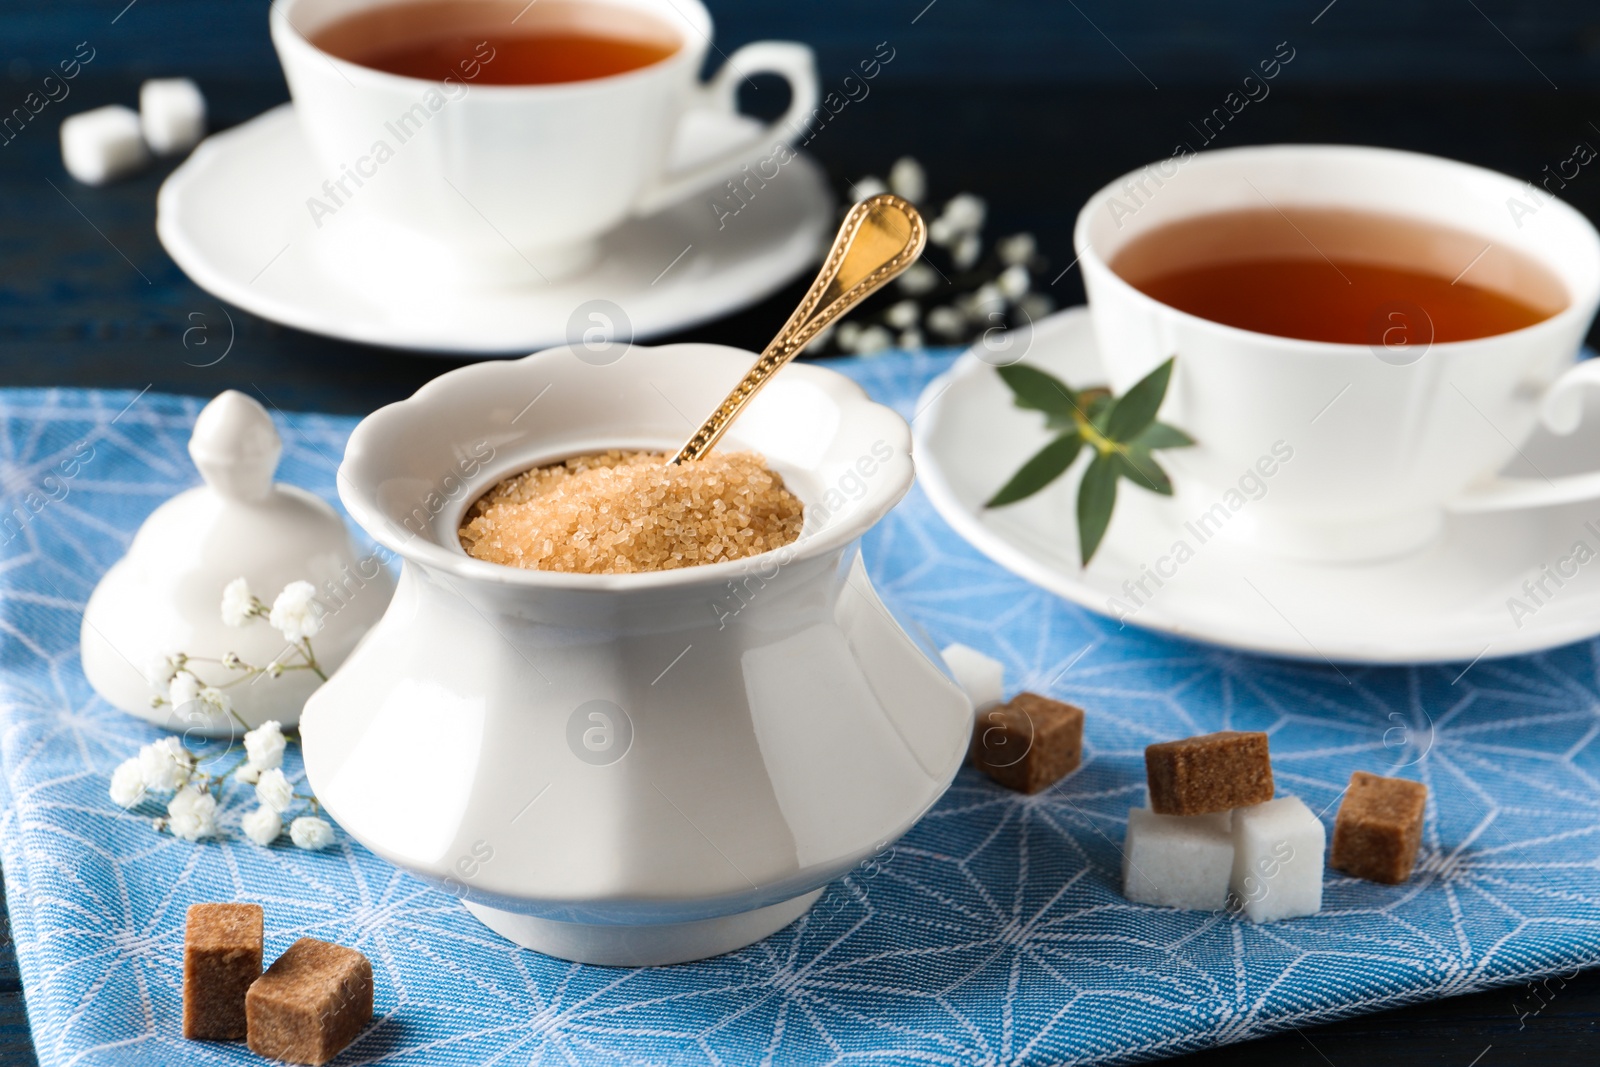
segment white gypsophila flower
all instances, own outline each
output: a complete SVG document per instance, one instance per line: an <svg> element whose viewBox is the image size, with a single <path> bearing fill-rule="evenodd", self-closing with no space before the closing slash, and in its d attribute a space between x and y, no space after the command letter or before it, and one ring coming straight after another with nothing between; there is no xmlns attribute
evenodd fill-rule
<svg viewBox="0 0 1600 1067"><path fill-rule="evenodd" d="M841 352L854 352L863 328L858 322L846 321L838 324L835 335L835 341Z"/></svg>
<svg viewBox="0 0 1600 1067"><path fill-rule="evenodd" d="M926 325L933 333L948 339L959 338L965 330L966 316L953 307L941 306L928 311L925 321Z"/></svg>
<svg viewBox="0 0 1600 1067"><path fill-rule="evenodd" d="M169 736L142 747L138 755L141 781L146 789L161 792L169 792L177 789L187 783L192 767L192 758L178 737Z"/></svg>
<svg viewBox="0 0 1600 1067"><path fill-rule="evenodd" d="M255 786L255 793L261 804L281 814L293 804L294 798L293 787L280 768L273 768L261 772Z"/></svg>
<svg viewBox="0 0 1600 1067"><path fill-rule="evenodd" d="M851 192L852 201L856 203L869 198L889 191L888 186L878 177L869 175L854 183Z"/></svg>
<svg viewBox="0 0 1600 1067"><path fill-rule="evenodd" d="M969 269L977 263L982 253L982 242L976 233L966 233L958 237L951 251L952 261L958 269L965 270Z"/></svg>
<svg viewBox="0 0 1600 1067"><path fill-rule="evenodd" d="M226 625L240 627L247 623L254 613L254 598L245 577L238 577L229 582L224 588L221 601L221 616Z"/></svg>
<svg viewBox="0 0 1600 1067"><path fill-rule="evenodd" d="M169 686L169 702L177 709L199 698L202 686L200 681L193 673L186 670L181 670L174 675Z"/></svg>
<svg viewBox="0 0 1600 1067"><path fill-rule="evenodd" d="M301 849L316 850L325 848L334 841L333 827L326 820L315 816L301 816L290 823L290 834L293 844Z"/></svg>
<svg viewBox="0 0 1600 1067"><path fill-rule="evenodd" d="M856 344L856 353L865 356L878 354L893 346L893 335L884 327L880 325L871 325L862 329Z"/></svg>
<svg viewBox="0 0 1600 1067"><path fill-rule="evenodd" d="M252 842L263 847L268 846L282 834L283 826L279 813L263 805L242 818L240 824L241 829Z"/></svg>
<svg viewBox="0 0 1600 1067"><path fill-rule="evenodd" d="M170 653L154 655L146 665L145 674L148 683L162 695L166 695L169 683L179 668L176 656Z"/></svg>
<svg viewBox="0 0 1600 1067"><path fill-rule="evenodd" d="M946 204L940 217L958 234L976 233L982 229L986 215L986 203L982 198L970 193L961 193L954 197Z"/></svg>
<svg viewBox="0 0 1600 1067"><path fill-rule="evenodd" d="M239 765L233 776L239 782L253 785L258 781L262 771L252 766L246 761Z"/></svg>
<svg viewBox="0 0 1600 1067"><path fill-rule="evenodd" d="M885 322L890 326L896 329L907 329L916 325L920 319L920 309L915 300L903 300L888 308L884 316Z"/></svg>
<svg viewBox="0 0 1600 1067"><path fill-rule="evenodd" d="M308 581L298 581L288 584L275 600L271 608L269 621L289 642L296 643L314 636L322 629L322 622L315 599L315 588Z"/></svg>
<svg viewBox="0 0 1600 1067"><path fill-rule="evenodd" d="M269 720L246 733L243 740L250 767L258 771L264 771L279 767L286 747L286 742L279 721Z"/></svg>
<svg viewBox="0 0 1600 1067"><path fill-rule="evenodd" d="M896 341L897 347L904 350L913 351L923 348L925 344L925 340L920 330L914 327L901 331Z"/></svg>
<svg viewBox="0 0 1600 1067"><path fill-rule="evenodd" d="M1028 293L1031 283L1031 279L1027 268L1019 264L1014 264L1003 270L994 283L1005 300L1015 303Z"/></svg>
<svg viewBox="0 0 1600 1067"><path fill-rule="evenodd" d="M892 166L888 175L889 190L913 203L921 202L926 194L926 174L919 162L914 157L906 156L897 160Z"/></svg>
<svg viewBox="0 0 1600 1067"><path fill-rule="evenodd" d="M200 690L199 697L202 701L225 715L232 711L231 699L227 693L215 687L207 686Z"/></svg>
<svg viewBox="0 0 1600 1067"><path fill-rule="evenodd" d="M177 792L168 805L168 827L175 836L190 842L214 833L216 828L216 800L210 794L186 785Z"/></svg>
<svg viewBox="0 0 1600 1067"><path fill-rule="evenodd" d="M1028 232L1023 232L1001 239L996 245L998 256L1005 265L1027 265L1034 257L1037 250L1037 243L1034 235Z"/></svg>
<svg viewBox="0 0 1600 1067"><path fill-rule="evenodd" d="M928 224L927 237L928 242L936 246L943 247L948 246L960 236L960 231L946 218L942 216L934 219Z"/></svg>
<svg viewBox="0 0 1600 1067"><path fill-rule="evenodd" d="M1035 321L1048 315L1055 309L1055 302L1048 294L1029 292L1019 303L1020 310L1031 320Z"/></svg>
<svg viewBox="0 0 1600 1067"><path fill-rule="evenodd" d="M926 263L914 263L896 279L897 286L903 291L913 296L924 295L936 288L940 280L938 273Z"/></svg>
<svg viewBox="0 0 1600 1067"><path fill-rule="evenodd" d="M980 324L993 321L993 317L1002 313L1006 306L1006 301L998 286L992 283L986 283L977 290L961 299L961 307L967 314L970 321Z"/></svg>
<svg viewBox="0 0 1600 1067"><path fill-rule="evenodd" d="M136 755L122 762L114 771L110 781L109 794L112 801L122 808L132 808L142 800L146 792L140 758Z"/></svg>

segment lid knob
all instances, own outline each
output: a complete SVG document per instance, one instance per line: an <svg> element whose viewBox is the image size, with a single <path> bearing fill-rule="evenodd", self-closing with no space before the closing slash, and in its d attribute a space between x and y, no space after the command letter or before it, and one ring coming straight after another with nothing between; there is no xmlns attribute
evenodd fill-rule
<svg viewBox="0 0 1600 1067"><path fill-rule="evenodd" d="M282 450L282 441L267 411L259 402L239 391L229 390L220 394L207 404L198 417L188 447L190 455L208 486L225 497L243 502L264 499L272 490L273 478Z"/></svg>

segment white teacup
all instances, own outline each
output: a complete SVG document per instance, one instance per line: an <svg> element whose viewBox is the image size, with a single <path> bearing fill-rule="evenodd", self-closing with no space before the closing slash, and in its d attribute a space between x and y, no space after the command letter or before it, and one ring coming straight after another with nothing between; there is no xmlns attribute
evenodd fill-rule
<svg viewBox="0 0 1600 1067"><path fill-rule="evenodd" d="M1600 360L1573 365L1600 298L1600 236L1584 217L1543 190L1481 168L1420 154L1364 147L1284 145L1192 153L1135 171L1094 194L1077 218L1075 237L1105 370L1114 390L1123 391L1171 355L1179 357L1162 417L1197 438L1197 447L1160 453L1185 501L1198 516L1221 506L1215 529L1283 555L1329 561L1383 558L1419 548L1437 535L1448 510L1489 510L1541 506L1600 496L1600 473L1518 479L1497 476L1541 420L1555 432L1572 432L1579 418L1580 386L1600 383ZM1108 266L1130 241L1166 223L1203 214L1264 207L1263 199L1275 206L1332 207L1404 216L1479 235L1484 242L1517 251L1548 268L1566 290L1565 308L1540 323L1503 334L1433 345L1395 360L1379 346L1315 342L1246 331L1182 312L1146 296Z"/></svg>
<svg viewBox="0 0 1600 1067"><path fill-rule="evenodd" d="M486 85L477 61L444 83L397 75L339 59L311 43L321 31L345 16L405 0L281 0L270 9L271 33L306 136L328 181L306 201L319 230L335 214L346 238L359 229L365 264L381 270L386 255L424 263L445 282L531 284L572 273L593 261L599 237L631 215L651 213L704 189L727 182L773 154L775 131L803 129L818 100L813 52L798 43L756 42L736 51L706 86L697 81L713 33L710 15L699 0L588 0L523 6L460 1L462 34L522 32L544 20L622 36L610 23L618 8L638 13L649 25L676 36L679 45L667 59L622 74L554 84ZM787 112L771 126L750 129L711 158L670 170L669 160L677 134L707 111L734 114L739 83L763 71L786 77L793 95Z"/></svg>

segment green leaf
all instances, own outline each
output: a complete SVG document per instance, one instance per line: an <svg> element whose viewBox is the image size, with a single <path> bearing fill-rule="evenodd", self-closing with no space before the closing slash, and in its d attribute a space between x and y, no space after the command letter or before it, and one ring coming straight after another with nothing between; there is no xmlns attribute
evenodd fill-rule
<svg viewBox="0 0 1600 1067"><path fill-rule="evenodd" d="M1078 407L1078 395L1067 385L1048 373L1023 364L1013 364L998 368L999 374L1015 395L1015 402L1018 407L1041 411L1049 414L1070 416Z"/></svg>
<svg viewBox="0 0 1600 1067"><path fill-rule="evenodd" d="M1153 422L1149 427L1128 443L1131 449L1152 450L1162 448L1188 447L1195 444L1194 439L1178 428L1159 422Z"/></svg>
<svg viewBox="0 0 1600 1067"><path fill-rule="evenodd" d="M1035 494L1066 471L1078 454L1083 444L1081 436L1075 432L1057 437L1027 461L1010 480L986 503L985 507L997 507L1013 503Z"/></svg>
<svg viewBox="0 0 1600 1067"><path fill-rule="evenodd" d="M1118 442L1130 442L1152 424L1166 394L1175 359L1171 357L1132 387L1115 402L1105 422L1105 435Z"/></svg>
<svg viewBox="0 0 1600 1067"><path fill-rule="evenodd" d="M1082 564L1086 567L1098 547L1109 523L1115 504L1119 465L1114 454L1098 453L1086 470L1080 485L1077 503L1077 521Z"/></svg>
<svg viewBox="0 0 1600 1067"><path fill-rule="evenodd" d="M1077 520L1081 560L1087 566L1103 540L1115 508L1118 481L1124 477L1150 492L1171 496L1174 490L1167 474L1153 456L1155 449L1188 447L1196 443L1185 431L1155 420L1168 389L1176 357L1170 358L1137 383L1120 400L1102 385L1075 391L1045 371L1018 363L998 370L1014 395L1016 406L1041 412L1049 429L1059 435L1030 459L985 505L992 508L1028 498L1052 482L1072 465L1079 452L1092 442L1092 456L1077 490Z"/></svg>
<svg viewBox="0 0 1600 1067"><path fill-rule="evenodd" d="M1119 473L1141 487L1164 496L1171 496L1174 490L1167 475L1147 450L1130 447L1129 452L1117 454Z"/></svg>

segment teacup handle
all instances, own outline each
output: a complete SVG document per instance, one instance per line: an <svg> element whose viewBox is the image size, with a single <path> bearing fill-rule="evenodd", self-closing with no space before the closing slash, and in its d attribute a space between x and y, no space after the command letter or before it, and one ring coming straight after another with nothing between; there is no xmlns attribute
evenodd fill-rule
<svg viewBox="0 0 1600 1067"><path fill-rule="evenodd" d="M1498 476L1480 483L1446 505L1452 512L1488 512L1567 504L1600 497L1600 470L1549 478L1511 478ZM1600 358L1583 360L1569 369L1548 389L1540 404L1540 419L1546 428L1559 435L1571 434L1578 428L1583 416L1583 393L1589 388L1600 388Z"/></svg>
<svg viewBox="0 0 1600 1067"><path fill-rule="evenodd" d="M736 175L742 166L770 156L773 146L767 142L776 130L803 131L820 98L814 52L802 43L763 41L745 45L728 58L714 77L698 91L699 99L691 104L691 110L707 108L731 114L737 113L737 92L740 83L753 73L775 73L785 78L790 85L791 101L783 116L735 146L712 158L662 176L655 185L645 190L635 206L635 213L645 215L669 206L698 191L723 182Z"/></svg>

